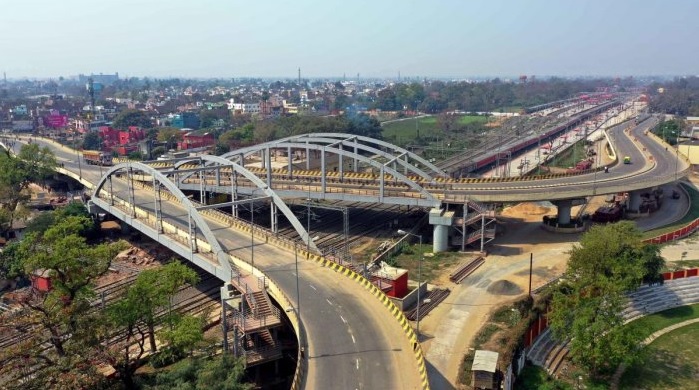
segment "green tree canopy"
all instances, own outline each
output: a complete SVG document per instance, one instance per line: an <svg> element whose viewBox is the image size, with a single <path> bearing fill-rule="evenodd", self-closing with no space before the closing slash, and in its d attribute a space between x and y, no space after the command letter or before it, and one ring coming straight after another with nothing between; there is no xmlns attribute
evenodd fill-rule
<svg viewBox="0 0 699 390"><path fill-rule="evenodd" d="M640 357L641 337L639 332L631 332L623 328L622 312L626 301L626 293L638 287L644 281L658 281L660 270L664 262L657 246L641 243L641 234L632 222L621 222L614 224L593 227L582 238L579 245L575 245L571 250L566 273L560 290L554 293L549 316L551 328L559 341L570 337L569 349L574 360L595 374L613 370L622 362L629 363Z"/></svg>
<svg viewBox="0 0 699 390"><path fill-rule="evenodd" d="M36 144L23 145L17 157L12 155L7 151L0 152L0 221L2 230L6 231L13 222L18 211L18 206L26 202L30 198L27 189L32 182L41 182L46 178L53 174L56 164L55 157L48 147L41 148Z"/></svg>
<svg viewBox="0 0 699 390"><path fill-rule="evenodd" d="M83 140L82 148L86 150L102 150L102 140L98 133L93 131L89 131L85 136Z"/></svg>
<svg viewBox="0 0 699 390"><path fill-rule="evenodd" d="M121 112L116 116L113 122L112 127L119 129L126 129L130 126L137 126L146 129L152 128L153 124L148 114L143 111L134 109L129 109Z"/></svg>
<svg viewBox="0 0 699 390"><path fill-rule="evenodd" d="M121 243L102 244L94 246L88 245L81 234L90 228L92 220L81 216L66 216L44 230L40 229L29 234L11 250L21 266L21 273L26 279L38 272L49 277L53 287L49 292L28 291L19 300L23 310L21 316L0 317L0 328L24 329L28 336L11 347L0 350L0 375L12 375L11 369L18 364L27 364L35 368L49 368L48 372L43 370L34 379L39 382L52 383L64 380L74 384L78 376L86 375L89 370L76 369L77 366L90 366L87 361L95 344L94 331L95 313L92 309L91 301L94 297L93 280L107 271L111 258L123 247ZM48 351L45 345L52 345Z"/></svg>

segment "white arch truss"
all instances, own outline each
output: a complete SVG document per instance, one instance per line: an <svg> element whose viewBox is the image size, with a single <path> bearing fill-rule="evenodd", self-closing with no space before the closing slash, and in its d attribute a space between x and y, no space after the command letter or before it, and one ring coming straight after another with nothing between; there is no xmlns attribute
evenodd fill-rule
<svg viewBox="0 0 699 390"><path fill-rule="evenodd" d="M309 249L319 253L320 251L296 216L270 186L264 182L253 173L242 166L232 161L219 156L205 155L190 158L176 161L174 170L170 174L177 175L177 169L185 164L190 164L194 161L208 163L205 167L193 169L198 171L209 170L218 170L225 167L232 169L231 175L239 174L250 181L268 197L271 199L273 206L287 218ZM185 179L194 174L191 169L186 169L181 178L176 178L176 181ZM231 178L231 193L234 200L236 195L236 182ZM216 177L220 178L220 172L217 171ZM203 190L203 181L200 182Z"/></svg>
<svg viewBox="0 0 699 390"><path fill-rule="evenodd" d="M337 148L346 147L353 148L355 154L360 150L384 157L404 167L408 171L428 180L435 176L442 177L449 176L446 172L423 158L405 149L384 141L364 136L342 133L311 133L292 136L232 151L220 156L226 158L241 158L268 148L282 148L288 146L288 142L302 142L309 145L325 146L331 148ZM427 171L415 166L411 161L416 162L420 165L426 167ZM390 152L382 151L380 147L387 148ZM309 147L308 149L319 150Z"/></svg>
<svg viewBox="0 0 699 390"><path fill-rule="evenodd" d="M114 207L115 199L113 188L112 177L125 171L127 175L126 181L129 199L127 201L131 207L130 213L132 218L136 219L136 212L135 190L133 184L133 171L140 171L152 177L154 196L154 210L156 222L156 229L159 234L164 232L164 224L162 218L162 209L160 205L160 185L164 186L179 202L187 212L189 228L189 250L190 260L208 270L224 281L232 277L232 268L227 254L223 249L208 225L195 206L188 198L171 180L151 166L137 162L120 163L113 167L102 176L93 191L92 198L101 200L106 203L99 195L105 185L109 184L109 190L105 191L109 199L107 204ZM200 264L194 257L199 251L196 235L197 228L200 230L218 264L211 267L211 263Z"/></svg>

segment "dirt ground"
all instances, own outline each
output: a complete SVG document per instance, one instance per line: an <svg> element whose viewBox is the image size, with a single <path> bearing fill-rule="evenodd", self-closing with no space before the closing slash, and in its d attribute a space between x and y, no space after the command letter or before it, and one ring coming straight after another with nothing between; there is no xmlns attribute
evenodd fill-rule
<svg viewBox="0 0 699 390"><path fill-rule="evenodd" d="M532 289L563 273L567 259L567 252L573 244L579 240L580 234L563 235L550 233L541 229L540 225L543 215L556 215L556 207L546 203L523 203L504 209L498 223L498 237L490 247L485 264L460 284L445 283L453 291L442 304L421 321L420 327L423 339L423 348L426 352L432 389L453 389L458 373L459 365L473 337L485 322L491 311L505 303L526 295L529 288L529 263L530 253L534 253L532 279ZM605 199L595 199L592 205L587 207L594 209L595 205L603 203Z"/></svg>

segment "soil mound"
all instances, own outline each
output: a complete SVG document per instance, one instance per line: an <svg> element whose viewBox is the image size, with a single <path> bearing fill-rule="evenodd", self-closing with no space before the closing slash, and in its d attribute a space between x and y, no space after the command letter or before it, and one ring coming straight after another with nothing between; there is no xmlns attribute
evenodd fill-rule
<svg viewBox="0 0 699 390"><path fill-rule="evenodd" d="M490 285L487 289L487 293L488 292L495 295L517 295L522 293L522 289L515 284L507 280L498 280Z"/></svg>
<svg viewBox="0 0 699 390"><path fill-rule="evenodd" d="M546 214L550 212L550 208L542 206L536 203L530 202L526 202L524 203L520 203L514 206L506 208L502 211L502 216L510 216L514 217L524 215L542 215Z"/></svg>

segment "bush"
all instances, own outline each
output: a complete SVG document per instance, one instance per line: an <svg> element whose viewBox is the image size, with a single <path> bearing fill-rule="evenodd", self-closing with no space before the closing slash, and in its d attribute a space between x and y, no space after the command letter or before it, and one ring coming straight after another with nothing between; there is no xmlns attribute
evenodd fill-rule
<svg viewBox="0 0 699 390"><path fill-rule="evenodd" d="M165 367L174 363L184 358L186 354L183 351L168 347L162 348L159 352L151 356L149 360L150 364L155 368Z"/></svg>

